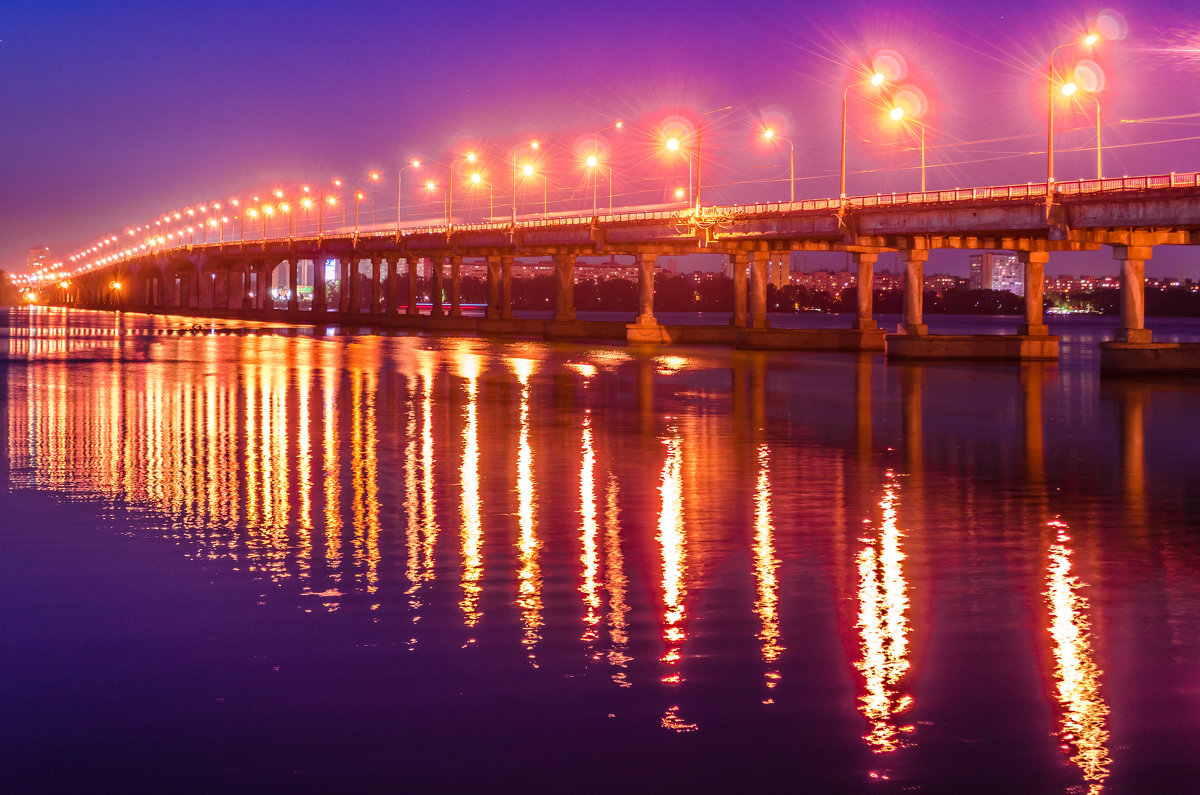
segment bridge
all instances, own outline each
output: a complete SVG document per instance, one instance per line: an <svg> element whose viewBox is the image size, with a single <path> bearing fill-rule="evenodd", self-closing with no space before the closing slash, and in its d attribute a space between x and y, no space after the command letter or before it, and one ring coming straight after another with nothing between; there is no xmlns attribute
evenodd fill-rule
<svg viewBox="0 0 1200 795"><path fill-rule="evenodd" d="M1055 359L1059 340L1049 333L1043 317L1044 270L1055 252L1110 249L1121 265L1121 321L1113 340L1102 345L1102 370L1117 372L1200 372L1200 345L1154 342L1144 319L1144 269L1156 245L1200 245L1200 173L1161 175L1044 183L658 211L632 211L360 231L341 229L317 235L283 236L160 247L96 262L63 281L41 285L42 300L64 306L220 316L305 323L355 323L439 331L557 338L616 338L631 343L720 343L752 348L807 350L885 350L890 358ZM766 315L766 276L770 262L792 251L849 252L855 262L858 284L872 284L874 264L881 252L896 252L904 265L904 320L893 334L879 328L873 316L872 290L859 290L856 314L846 329L770 329ZM1024 319L1011 335L930 335L923 316L923 269L930 252L937 249L1007 250L1019 254L1025 277ZM734 287L734 314L729 327L663 325L654 315L653 270L658 256L718 252L731 261ZM639 312L628 324L578 321L572 297L578 257L633 255L639 273ZM512 306L512 268L516 257L551 256L557 284L552 321L514 318ZM463 317L460 286L463 260L486 263L488 301L484 318ZM339 263L340 289L327 289L325 267L314 267L311 308L300 308L299 265L304 261ZM420 315L416 299L421 262L432 280L430 311ZM269 290L279 268L286 270L287 301L277 300ZM370 261L369 296L351 275Z"/></svg>

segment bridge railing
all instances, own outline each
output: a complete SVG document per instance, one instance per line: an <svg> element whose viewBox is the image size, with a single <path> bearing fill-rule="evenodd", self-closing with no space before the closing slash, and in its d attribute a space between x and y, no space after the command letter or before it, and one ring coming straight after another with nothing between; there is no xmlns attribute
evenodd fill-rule
<svg viewBox="0 0 1200 795"><path fill-rule="evenodd" d="M810 199L792 202L777 202L718 206L698 209L641 210L600 214L565 215L518 220L517 229L535 229L647 222L687 223L693 215L739 217L793 213L823 213L896 206L940 204L984 200L1025 200L1045 197L1048 186L1044 183L884 194L836 199ZM1173 173L1158 175L1096 179L1084 179L1054 183L1053 193L1062 196L1071 196L1200 187L1200 172ZM232 245L306 243L332 238L350 238L353 232L343 229L325 233L183 245L155 250L155 254L202 251ZM513 223L506 220L454 224L454 231L510 231ZM405 235L446 234L447 226L443 224L402 229ZM370 230L357 235L361 238L386 238L395 236L396 231ZM121 260L135 259L144 255L135 253Z"/></svg>

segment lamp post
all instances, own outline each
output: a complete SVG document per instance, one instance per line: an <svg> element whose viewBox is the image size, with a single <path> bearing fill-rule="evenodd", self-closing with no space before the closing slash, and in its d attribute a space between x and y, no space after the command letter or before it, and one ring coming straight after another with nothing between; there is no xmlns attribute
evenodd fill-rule
<svg viewBox="0 0 1200 795"><path fill-rule="evenodd" d="M1054 88L1056 81L1054 66L1055 55L1061 50L1070 47L1083 45L1090 47L1097 43L1099 37L1095 32L1085 36L1083 40L1070 42L1060 45L1052 50L1048 59L1047 74L1047 105L1048 109L1047 130L1047 171L1046 192L1047 206L1052 203L1051 197L1053 192L1054 172Z"/></svg>
<svg viewBox="0 0 1200 795"><path fill-rule="evenodd" d="M841 127L841 150L840 165L839 198L846 199L846 163L847 141L848 94L851 89L862 84L857 82L846 86L843 92ZM886 78L881 72L876 72L870 76L870 84L876 87L881 87Z"/></svg>
<svg viewBox="0 0 1200 795"><path fill-rule="evenodd" d="M1103 179L1102 174L1102 154L1101 131L1101 107L1097 96L1087 93L1083 93L1078 95L1089 98L1095 105L1096 154L1096 171L1098 180ZM1061 89L1063 94L1069 97L1077 94L1078 90L1078 86L1073 82L1069 82L1062 85Z"/></svg>
<svg viewBox="0 0 1200 795"><path fill-rule="evenodd" d="M493 215L494 209L494 191L492 183L488 182L482 180L482 175L478 172L474 172L469 176L473 185L486 185L489 192L489 218Z"/></svg>
<svg viewBox="0 0 1200 795"><path fill-rule="evenodd" d="M527 146L519 147L513 151L512 156L513 173L512 190L512 197L511 220L515 226L517 214L517 190L518 172L517 153L521 151L531 150L536 152L540 147L540 142L534 138ZM532 163L528 163L521 168L526 177L531 175L533 171Z"/></svg>
<svg viewBox="0 0 1200 795"><path fill-rule="evenodd" d="M448 166L449 176L449 180L447 194L447 233L449 233L452 226L452 214L453 182L454 168L460 162L464 162L475 163L477 159L476 153L472 151L467 153L464 157L452 160Z"/></svg>
<svg viewBox="0 0 1200 795"><path fill-rule="evenodd" d="M397 184L398 195L397 208L397 236L401 235L402 221L402 177L405 170L420 168L421 162L418 158L412 158L407 165L398 169Z"/></svg>
<svg viewBox="0 0 1200 795"><path fill-rule="evenodd" d="M763 131L763 136L767 141L775 140L779 140L788 144L789 148L789 172L790 202L795 202L795 182L794 159L794 145L790 138L780 137L773 128L768 128Z"/></svg>
<svg viewBox="0 0 1200 795"><path fill-rule="evenodd" d="M360 190L359 183L356 181L355 194L354 234L355 240L359 232L359 201L365 197ZM378 182L380 175L378 171L370 171L367 177L373 182ZM374 218L373 201L372 204L372 225L374 225Z"/></svg>
<svg viewBox="0 0 1200 795"><path fill-rule="evenodd" d="M702 179L701 175L702 161L702 140L703 120L705 116L726 111L731 110L733 106L725 106L725 107L704 112L697 117L697 126L696 175L695 205L698 210L701 203L701 191Z"/></svg>
<svg viewBox="0 0 1200 795"><path fill-rule="evenodd" d="M910 118L911 123L917 125L919 129L920 151L920 189L923 194L926 189L926 167L925 124L915 118ZM906 115L902 107L897 106L892 109L889 114L892 119L896 121L902 120Z"/></svg>
<svg viewBox="0 0 1200 795"><path fill-rule="evenodd" d="M685 152L683 155L687 163L689 171L688 175L687 198L689 204L691 204L692 192L692 162ZM678 151L681 146L679 139L672 137L667 140L666 145L667 150L673 152ZM681 198L677 189L675 197Z"/></svg>

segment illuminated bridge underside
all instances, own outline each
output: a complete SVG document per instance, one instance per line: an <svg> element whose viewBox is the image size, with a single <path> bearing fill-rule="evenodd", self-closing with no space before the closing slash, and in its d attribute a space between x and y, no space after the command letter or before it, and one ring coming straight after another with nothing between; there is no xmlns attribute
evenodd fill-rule
<svg viewBox="0 0 1200 795"><path fill-rule="evenodd" d="M59 302L98 307L173 311L210 310L206 314L312 322L359 320L424 328L492 333L541 333L551 337L620 337L632 343L705 342L792 349L884 350L891 356L914 358L1057 358L1059 339L1048 334L1042 313L1045 266L1052 252L1094 250L1110 245L1122 268L1122 320L1113 342L1103 345L1102 368L1112 370L1200 371L1200 351L1192 346L1154 343L1144 324L1144 269L1155 245L1200 245L1200 174L1187 174L1058 183L1048 203L1044 184L737 206L469 224L353 234L344 230L316 236L192 245L146 253L91 270L54 297ZM885 334L873 320L871 291L861 291L853 327L842 330L773 330L766 321L766 275L769 261L795 251L849 251L855 258L859 284L872 283L874 263L881 252L897 251L905 269L904 320L895 334ZM1006 249L1018 253L1025 268L1025 317L1016 334L984 336L930 335L922 317L923 265L932 249ZM730 258L734 284L734 315L730 327L662 326L653 315L653 269L658 256L718 252ZM630 254L639 262L639 313L629 325L577 322L572 293L576 257ZM513 257L550 255L555 261L558 285L552 322L514 320L511 287ZM462 259L486 260L489 302L486 319L462 318L458 299ZM312 309L301 310L296 295L298 261L340 262L343 290L337 306L325 305L324 268L316 268ZM416 314L416 266L422 259L432 281L430 315ZM287 269L291 296L285 309L264 298L279 266ZM370 296L359 296L359 280L348 278L362 260L372 262ZM407 262L407 290L400 287L400 260ZM446 262L450 265L448 290L442 282Z"/></svg>

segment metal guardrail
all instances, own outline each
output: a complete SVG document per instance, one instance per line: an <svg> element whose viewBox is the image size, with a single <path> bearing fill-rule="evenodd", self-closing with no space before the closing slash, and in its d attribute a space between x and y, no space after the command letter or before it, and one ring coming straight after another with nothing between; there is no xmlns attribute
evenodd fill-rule
<svg viewBox="0 0 1200 795"><path fill-rule="evenodd" d="M516 230L527 230L569 227L607 226L658 221L687 224L692 217L724 216L744 219L758 215L775 215L791 213L821 213L915 205L929 205L977 201L1016 201L1043 198L1047 195L1047 184L1041 183L903 193L880 194L839 199L812 199L793 202L774 202L675 210L618 212L595 215L587 214L518 220ZM1200 171L1119 178L1085 179L1054 183L1053 194L1066 197L1168 189L1200 187ZM343 228L327 233L184 245L154 250L155 254L217 250L230 246L286 244L334 239L395 237L396 231L372 230L356 234ZM406 228L402 230L402 236L494 231L508 233L514 228L510 221L470 223ZM135 254L120 258L120 262L141 257L145 254Z"/></svg>

